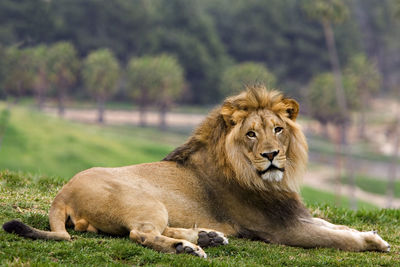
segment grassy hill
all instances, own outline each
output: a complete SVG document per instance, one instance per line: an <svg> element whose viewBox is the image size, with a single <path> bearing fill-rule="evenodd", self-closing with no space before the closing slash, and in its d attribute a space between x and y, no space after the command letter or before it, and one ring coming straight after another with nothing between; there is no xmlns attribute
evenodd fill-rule
<svg viewBox="0 0 400 267"><path fill-rule="evenodd" d="M309 205L315 216L327 219L334 223L349 225L359 230L378 230L379 234L392 245L392 252L388 253L368 252L359 253L345 252L334 249L307 249L268 244L262 242L231 238L228 246L209 248L205 250L208 255L208 259L201 259L188 255L172 255L159 253L131 242L127 237L117 237L70 231L74 239L70 242L63 242L24 239L0 230L0 266L40 266L57 265L124 266L141 265L164 266L323 266L394 266L400 262L400 210L360 210L356 212L325 205ZM53 198L63 184L61 180L53 176L30 175L16 172L0 171L0 225L11 219L17 218L37 228L44 229L49 229L48 217L47 213Z"/></svg>
<svg viewBox="0 0 400 267"><path fill-rule="evenodd" d="M132 127L111 127L95 125L84 125L54 118L35 111L17 106L12 108L0 151L0 169L21 170L39 174L54 175L66 180L79 171L95 166L107 166L112 167L160 160L173 149L176 144L185 142L186 136L176 134L160 133L154 130Z"/></svg>

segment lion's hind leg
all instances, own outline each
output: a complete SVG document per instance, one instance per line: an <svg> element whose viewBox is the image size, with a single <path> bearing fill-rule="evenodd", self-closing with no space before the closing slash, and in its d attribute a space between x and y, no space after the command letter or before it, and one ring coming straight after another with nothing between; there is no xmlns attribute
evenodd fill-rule
<svg viewBox="0 0 400 267"><path fill-rule="evenodd" d="M163 235L158 231L150 224L146 223L147 224L138 224L132 229L131 229L129 237L133 240L144 246L149 247L153 249L161 252L181 254L182 253L190 254L204 258L208 257L207 256L200 246L198 246L186 240L182 239L173 238Z"/></svg>
<svg viewBox="0 0 400 267"><path fill-rule="evenodd" d="M89 223L87 220L83 219L80 219L75 222L74 230L77 231L81 231L81 232L85 231L90 232L97 233L98 231L95 227L90 224Z"/></svg>
<svg viewBox="0 0 400 267"><path fill-rule="evenodd" d="M194 228L190 229L180 228L174 228L168 227L164 230L163 235L173 238L184 239L188 241L198 245L203 248L213 246L225 245L228 244L228 240L223 233L214 230L202 228Z"/></svg>

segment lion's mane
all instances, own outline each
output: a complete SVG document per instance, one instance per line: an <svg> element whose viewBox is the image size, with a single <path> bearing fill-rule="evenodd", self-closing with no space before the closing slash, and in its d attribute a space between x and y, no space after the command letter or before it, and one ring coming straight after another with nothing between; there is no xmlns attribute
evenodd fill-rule
<svg viewBox="0 0 400 267"><path fill-rule="evenodd" d="M274 189L290 192L298 192L301 180L306 168L308 158L307 154L308 148L305 137L299 126L295 121L298 111L298 107L297 102L294 109L292 102L281 93L274 90L267 90L264 86L258 85L256 86L248 87L247 90L238 95L227 98L222 105L213 110L194 132L185 144L179 147L169 154L164 160L176 162L185 165L189 167L194 164L198 165L204 162L204 166L197 166L197 169L206 168L216 172L213 176L218 177L222 176L229 181L235 181L242 186L248 189L259 190L264 191ZM253 170L241 153L236 153L233 141L235 136L234 130L239 128L244 119L251 113L259 109L267 109L273 112L284 121L289 126L290 142L286 152L287 161L284 176L281 182L271 182L262 180Z"/></svg>

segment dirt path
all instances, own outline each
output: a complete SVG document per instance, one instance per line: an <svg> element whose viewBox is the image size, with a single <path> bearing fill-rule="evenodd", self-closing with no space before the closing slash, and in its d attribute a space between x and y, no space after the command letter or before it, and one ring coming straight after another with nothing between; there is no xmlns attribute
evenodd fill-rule
<svg viewBox="0 0 400 267"><path fill-rule="evenodd" d="M106 110L104 118L105 124L114 125L125 125L123 124L139 125L139 111L111 110ZM166 120L167 124L171 127L193 127L199 124L205 117L205 115L197 114L186 114L170 112L166 116ZM65 119L89 123L97 123L97 110L93 109L66 109L65 114ZM146 113L146 120L148 125L156 126L159 122L159 114L155 112L150 111ZM57 114L57 108L46 108L44 111L49 114L56 116Z"/></svg>

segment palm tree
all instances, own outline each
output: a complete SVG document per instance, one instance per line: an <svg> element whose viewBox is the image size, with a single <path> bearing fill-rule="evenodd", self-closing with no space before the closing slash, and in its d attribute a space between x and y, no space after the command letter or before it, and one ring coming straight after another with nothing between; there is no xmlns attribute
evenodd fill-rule
<svg viewBox="0 0 400 267"><path fill-rule="evenodd" d="M323 27L325 39L328 50L330 61L334 75L336 100L340 108L338 115L343 118L351 118L348 114L348 109L344 90L343 86L343 82L340 64L335 43L335 38L331 23L339 23L346 19L349 13L347 7L342 0L309 0L304 2L304 9L310 18L320 21ZM338 137L337 150L336 152L338 165L337 166L338 173L337 174L337 182L338 186L337 203L340 204L340 196L341 172L342 164L340 163L344 161L342 154L349 154L349 150L345 152L345 146L347 143L347 125L348 121L347 120L342 123L337 125L338 129ZM352 201L353 209L355 206L356 201Z"/></svg>
<svg viewBox="0 0 400 267"><path fill-rule="evenodd" d="M15 102L17 102L20 96L32 87L33 79L33 74L31 66L31 62L30 51L27 49L20 49L17 47L13 46L6 49L5 54L4 65L6 66L5 69L3 84L4 89L7 96L15 96Z"/></svg>
<svg viewBox="0 0 400 267"><path fill-rule="evenodd" d="M310 0L305 2L304 3L304 8L309 17L316 20L320 21L323 27L324 34L326 43L328 50L330 61L335 78L336 90L336 95L337 101L341 110L345 114L347 114L347 105L343 85L341 69L336 47L335 42L335 38L334 33L332 27L332 23L339 23L344 21L348 16L349 11L347 7L342 0Z"/></svg>
<svg viewBox="0 0 400 267"><path fill-rule="evenodd" d="M100 49L90 53L85 60L83 64L82 74L85 85L87 90L96 98L98 106L98 122L103 124L104 120L104 106L106 99L116 92L117 88L118 81L120 76L120 67L118 62L111 51L107 49Z"/></svg>
<svg viewBox="0 0 400 267"><path fill-rule="evenodd" d="M50 81L49 80L49 67L47 55L48 47L44 45L40 45L30 49L32 62L32 66L34 74L33 88L36 96L38 109L40 110L43 108L45 95L49 88Z"/></svg>
<svg viewBox="0 0 400 267"><path fill-rule="evenodd" d="M158 56L147 56L139 58L132 58L129 62L127 71L130 95L135 100L139 102L140 114L140 125L145 126L146 124L145 113L149 104L156 104L159 106L160 118L160 129L166 129L166 112L171 105L180 95L183 89L184 83L184 76L182 68L174 56L163 54Z"/></svg>
<svg viewBox="0 0 400 267"><path fill-rule="evenodd" d="M58 42L51 46L48 52L49 68L51 71L49 74L49 78L54 90L56 91L58 101L59 111L59 115L63 117L65 110L65 98L66 98L68 89L76 82L79 68L79 60L76 51L74 47L71 43L67 42Z"/></svg>
<svg viewBox="0 0 400 267"><path fill-rule="evenodd" d="M360 120L358 134L360 138L365 138L365 123L366 118L365 114L367 109L370 105L372 94L378 92L381 85L381 81L382 79L379 71L376 65L372 62L370 62L364 54L357 54L352 57L349 62L345 70L345 75L353 80L357 92L360 99Z"/></svg>

